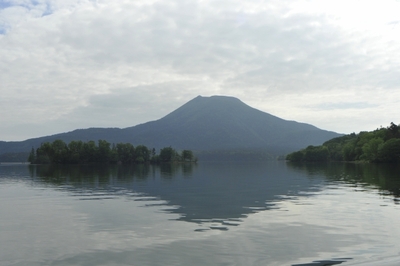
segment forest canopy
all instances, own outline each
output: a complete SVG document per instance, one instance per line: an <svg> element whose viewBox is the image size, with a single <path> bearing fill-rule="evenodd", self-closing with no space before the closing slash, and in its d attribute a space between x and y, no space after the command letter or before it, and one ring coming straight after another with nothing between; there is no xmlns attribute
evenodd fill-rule
<svg viewBox="0 0 400 266"><path fill-rule="evenodd" d="M327 141L320 146L308 146L307 148L288 154L286 159L290 161L301 161L305 162L322 161L356 161L379 162L385 162L396 163L400 162L400 125L397 125L392 122L387 128L380 128L370 132L361 132L358 134L353 133Z"/></svg>
<svg viewBox="0 0 400 266"><path fill-rule="evenodd" d="M93 141L84 142L80 141L72 141L68 144L61 140L56 140L51 143L47 142L43 143L36 151L33 147L27 161L33 164L75 164L98 163L121 163L125 164L134 163L152 163L175 162L193 162L197 160L194 156L192 150L184 150L179 153L174 149L170 147L166 147L161 149L158 155L155 149L150 149L142 144L135 147L129 143L124 143L112 144L104 140L99 140L97 144Z"/></svg>

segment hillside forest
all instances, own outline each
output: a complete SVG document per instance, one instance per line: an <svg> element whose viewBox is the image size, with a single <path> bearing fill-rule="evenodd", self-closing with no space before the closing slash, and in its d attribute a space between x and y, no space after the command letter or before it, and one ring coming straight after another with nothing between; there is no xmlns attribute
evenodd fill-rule
<svg viewBox="0 0 400 266"><path fill-rule="evenodd" d="M320 146L308 146L307 148L288 154L286 159L290 161L303 162L328 161L355 161L378 162L385 162L396 163L400 162L400 123L398 126L392 122L387 128L380 128L370 132L361 132L358 134L353 133L340 137L334 138L324 143Z"/></svg>
<svg viewBox="0 0 400 266"><path fill-rule="evenodd" d="M129 143L124 143L112 144L104 140L98 140L97 145L95 141L81 142L83 141L71 141L68 145L62 140L56 140L52 142L44 142L36 151L33 147L27 161L33 164L75 164L98 163L123 163L121 164L138 163L189 162L193 162L197 160L194 156L192 150L184 150L179 153L174 149L170 147L162 148L157 155L155 148L151 149L143 145L139 145L135 147Z"/></svg>

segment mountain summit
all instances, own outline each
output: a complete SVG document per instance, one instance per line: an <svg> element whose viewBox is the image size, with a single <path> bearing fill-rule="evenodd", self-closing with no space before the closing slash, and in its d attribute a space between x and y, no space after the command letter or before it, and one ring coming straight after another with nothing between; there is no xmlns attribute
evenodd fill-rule
<svg viewBox="0 0 400 266"><path fill-rule="evenodd" d="M126 137L125 141L142 143L146 143L150 146L159 147L165 145L170 145L177 148L185 148L197 150L264 149L269 147L280 148L288 151L296 147L301 148L310 145L316 145L339 135L335 133L322 130L311 125L282 119L251 107L234 97L220 96L203 97L198 96L159 120L125 129Z"/></svg>
<svg viewBox="0 0 400 266"><path fill-rule="evenodd" d="M0 154L7 152L28 152L32 146L36 148L43 142L61 139L67 142L74 140L83 140L81 141L104 139L112 143L129 142L135 145L143 144L150 148L159 148L171 146L177 149L191 149L197 151L265 150L272 154L282 154L312 145L319 145L328 140L341 135L336 133L320 129L308 124L285 120L251 107L234 97L220 96L203 97L198 96L164 117L158 120L123 129L113 128L94 128L77 130L70 132L18 142L0 142Z"/></svg>

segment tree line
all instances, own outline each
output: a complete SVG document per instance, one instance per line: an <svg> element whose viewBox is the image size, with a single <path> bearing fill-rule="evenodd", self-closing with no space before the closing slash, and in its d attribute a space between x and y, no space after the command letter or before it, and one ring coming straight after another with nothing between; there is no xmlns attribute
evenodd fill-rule
<svg viewBox="0 0 400 266"><path fill-rule="evenodd" d="M292 161L356 161L379 162L385 162L396 163L400 162L400 123L398 126L392 122L388 127L384 128L382 127L370 132L361 132L358 134L353 133L340 137L332 139L324 143L320 146L309 146L306 148L287 155L285 159Z"/></svg>
<svg viewBox="0 0 400 266"><path fill-rule="evenodd" d="M68 144L59 139L52 142L48 142L42 143L40 147L36 149L32 148L27 161L33 164L76 164L99 163L121 163L125 164L138 163L152 163L175 162L192 162L197 161L191 150L185 150L178 152L171 147L162 148L158 154L154 148L150 149L142 144L135 147L129 143L124 143L112 144L104 140L98 140L97 145L95 141L81 142L83 141L72 141Z"/></svg>

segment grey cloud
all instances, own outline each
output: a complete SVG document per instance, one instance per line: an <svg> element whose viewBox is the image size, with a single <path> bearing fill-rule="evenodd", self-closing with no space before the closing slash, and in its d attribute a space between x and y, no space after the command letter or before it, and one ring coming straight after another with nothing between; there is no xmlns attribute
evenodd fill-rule
<svg viewBox="0 0 400 266"><path fill-rule="evenodd" d="M252 14L229 10L217 11L211 7L205 8L194 1L171 1L167 3L161 2L137 8L128 7L131 12L118 14L114 13L91 18L89 13L81 25L68 21L60 25L62 43L82 52L83 56L94 64L105 65L127 64L132 67L146 67L166 69L170 72L185 76L199 75L208 76L223 84L225 88L251 88L258 89L275 84L278 90L288 92L299 89L293 84L306 83L301 89L317 91L334 87L344 88L350 84L361 86L367 84L372 87L377 79L390 87L397 86L400 76L397 70L364 69L366 65L374 65L374 55L363 55L354 53L357 45L361 45L364 40L347 41L347 36L329 23L326 17L297 15L284 18L269 10ZM368 79L369 75L365 76L365 72L373 72L375 77ZM245 22L238 26L237 19Z"/></svg>
<svg viewBox="0 0 400 266"><path fill-rule="evenodd" d="M0 73L1 113L14 114L1 117L0 122L11 125L13 119L21 123L49 121L55 125L68 124L71 128L93 126L112 126L125 127L161 117L197 95L222 94L236 96L249 103L256 102L259 107L276 115L275 110L286 109L286 119L295 119L287 113L299 113L296 108L304 108L305 95L309 105L317 106L316 101L326 102L326 97L341 97L341 92L354 92L352 102L364 102L369 97L374 111L383 106L373 97L379 87L382 93L394 93L400 83L400 66L396 55L400 53L400 46L369 34L349 31L332 23L331 18L324 14L316 13L292 13L291 1L260 0L248 1L206 1L184 0L158 1L38 1L41 14L28 22L15 17L20 24L0 36ZM51 15L40 17L47 10L51 10ZM363 94L363 98L356 99L358 94ZM296 99L302 95L303 103ZM270 105L277 109L266 110ZM373 109L363 108L364 113ZM339 99L328 99L336 103ZM14 25L10 16L9 24Z"/></svg>
<svg viewBox="0 0 400 266"><path fill-rule="evenodd" d="M324 27L324 31L310 23L319 18L305 17L290 19L281 28L275 27L273 33L269 35L273 45L268 48L275 52L268 56L262 56L262 53L257 53L259 57L259 67L255 69L235 76L226 82L225 87L244 87L263 88L272 86L276 88L275 93L294 92L300 89L304 91L316 91L336 89L348 89L355 86L362 87L384 86L388 88L397 87L400 80L399 69L387 69L374 67L367 70L366 66L375 64L376 54L364 55L353 52L358 46L362 47L363 39L354 43L343 40L348 40L341 31L320 20ZM285 28L291 25L301 25L292 29L285 31ZM258 36L261 34L251 34L251 36Z"/></svg>
<svg viewBox="0 0 400 266"><path fill-rule="evenodd" d="M328 103L322 103L317 105L309 106L309 108L319 110L336 110L341 109L339 110L354 109L360 109L375 108L379 106L380 105L375 104L371 104L366 102L340 102L334 103L330 102Z"/></svg>
<svg viewBox="0 0 400 266"><path fill-rule="evenodd" d="M201 83L193 84L192 80L185 82L171 82L117 89L112 92L107 94L95 95L89 98L86 105L77 108L71 112L64 116L60 117L57 121L63 121L75 127L105 127L109 126L122 128L136 125L145 122L159 119L182 105L189 99L196 97L201 92L207 91L201 88ZM90 121L86 118L91 117ZM193 90L193 87L198 89Z"/></svg>
<svg viewBox="0 0 400 266"><path fill-rule="evenodd" d="M133 11L130 18L122 15L119 19L103 17L85 21L83 25L62 24L60 28L63 33L61 41L75 49L83 50L88 57L98 63L126 63L134 65L154 66L161 65L172 67L176 71L186 74L216 71L221 72L221 67L230 68L231 63L248 56L242 52L241 42L247 37L242 35L247 29L237 29L232 21L227 21L206 13L190 1L191 5L178 2L174 5L157 4L153 6L145 6ZM136 16L145 18L135 22Z"/></svg>
<svg viewBox="0 0 400 266"><path fill-rule="evenodd" d="M80 128L97 127L116 127L123 128L132 126L149 121L157 120L161 118L182 105L189 99L193 98L200 94L204 94L207 90L201 89L201 81L194 84L190 81L185 82L173 82L114 89L113 92L104 94L94 95L88 98L85 105L78 106L60 116L52 116L53 114L46 114L42 109L40 115L47 118L46 120L39 119L19 124L12 123L12 119L3 124L2 135L5 140L16 139L20 140L30 138L60 133ZM37 112L36 108L30 107L31 112ZM195 90L187 88L197 88Z"/></svg>

